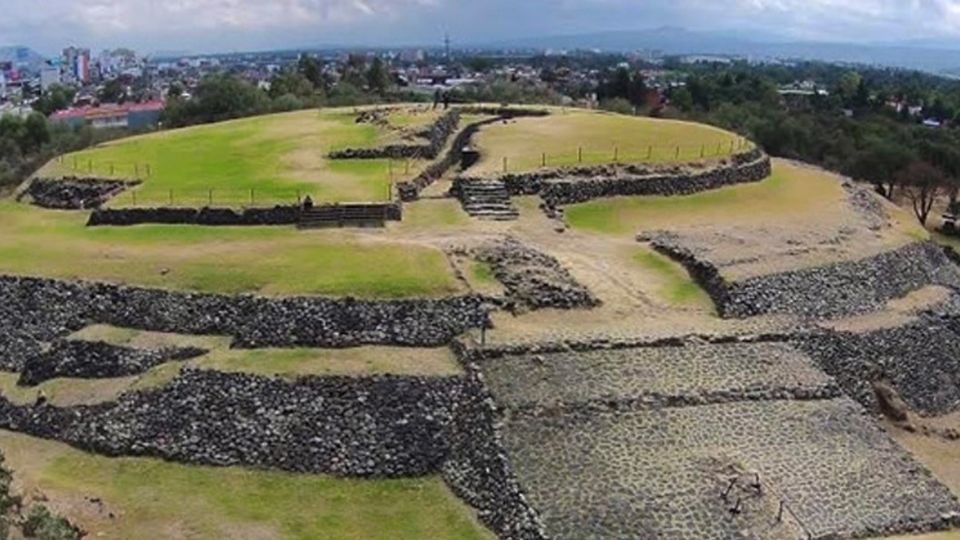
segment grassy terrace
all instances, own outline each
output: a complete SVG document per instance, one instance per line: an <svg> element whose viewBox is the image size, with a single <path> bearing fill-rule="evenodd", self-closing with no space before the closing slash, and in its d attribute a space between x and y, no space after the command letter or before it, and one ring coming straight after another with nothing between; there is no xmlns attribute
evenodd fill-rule
<svg viewBox="0 0 960 540"><path fill-rule="evenodd" d="M459 286L440 250L413 244L361 237L359 233L340 230L301 232L291 227L263 227L229 228L154 225L123 228L85 228L87 213L51 211L0 199L0 273L72 279L88 279L209 292L236 293L246 292L270 295L313 294L392 298L414 296L440 296L458 292Z"/></svg>
<svg viewBox="0 0 960 540"><path fill-rule="evenodd" d="M325 157L330 151L350 147L364 147L399 141L396 129L378 127L368 123L356 123L354 109L310 110L248 118L127 138L68 155L51 162L40 173L44 175L85 174L143 179L143 185L111 202L111 206L152 205L169 205L197 206L207 204L226 205L294 203L299 195L309 194L317 201L378 201L387 199L390 183L414 174L427 164L423 161L391 163L387 160L330 160ZM428 125L439 113L404 109L390 116L409 130Z"/></svg>
<svg viewBox="0 0 960 540"><path fill-rule="evenodd" d="M220 468L182 465L147 458L109 458L85 453L62 444L0 430L0 446L21 485L30 492L41 491L51 500L48 504L84 527L95 538L201 538L370 540L404 538L432 538L450 540L493 540L493 536L478 524L467 507L455 498L440 478L368 481L235 468ZM90 501L89 496L102 498L102 507Z"/></svg>
<svg viewBox="0 0 960 540"><path fill-rule="evenodd" d="M547 167L583 164L602 164L615 162L686 162L728 154L742 148L742 139L736 135L713 127L685 122L619 115L610 113L570 109L565 110L554 108L550 117L521 118L506 124L498 123L483 128L475 139L482 154L481 161L470 171L476 174L502 173L504 157L509 171L533 170L542 167L545 153Z"/></svg>
<svg viewBox="0 0 960 540"><path fill-rule="evenodd" d="M838 201L842 196L842 187L835 179L816 170L797 166L781 161L775 161L773 176L759 183L745 184L686 196L666 197L624 197L600 199L567 207L566 214L569 223L576 229L605 234L634 234L639 230L688 225L707 224L714 222L731 223L750 222L759 224L788 215L795 215L813 212L826 201Z"/></svg>

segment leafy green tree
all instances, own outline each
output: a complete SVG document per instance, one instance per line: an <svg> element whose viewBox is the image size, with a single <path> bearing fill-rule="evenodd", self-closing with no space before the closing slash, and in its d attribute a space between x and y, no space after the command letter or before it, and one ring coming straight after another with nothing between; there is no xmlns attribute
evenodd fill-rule
<svg viewBox="0 0 960 540"><path fill-rule="evenodd" d="M380 57L375 57L371 63L367 71L366 76L367 87L373 92L379 95L385 94L391 83L389 70L383 61Z"/></svg>
<svg viewBox="0 0 960 540"><path fill-rule="evenodd" d="M47 117L54 112L67 108L72 102L76 91L60 85L51 85L43 95L33 103L33 108Z"/></svg>
<svg viewBox="0 0 960 540"><path fill-rule="evenodd" d="M684 87L680 87L673 90L670 94L670 100L673 105L684 112L690 112L693 107L693 99L692 95L688 89Z"/></svg>
<svg viewBox="0 0 960 540"><path fill-rule="evenodd" d="M300 98L313 96L316 92L316 86L304 75L297 71L291 70L283 70L274 76L270 82L270 88L268 94L271 98L276 98L287 95L291 95Z"/></svg>
<svg viewBox="0 0 960 540"><path fill-rule="evenodd" d="M300 56L297 66L297 72L311 82L315 88L324 88L324 82L319 64L316 58L305 54Z"/></svg>
<svg viewBox="0 0 960 540"><path fill-rule="evenodd" d="M121 103L125 97L125 91L120 79L111 79L105 83L98 93L98 98L101 103Z"/></svg>

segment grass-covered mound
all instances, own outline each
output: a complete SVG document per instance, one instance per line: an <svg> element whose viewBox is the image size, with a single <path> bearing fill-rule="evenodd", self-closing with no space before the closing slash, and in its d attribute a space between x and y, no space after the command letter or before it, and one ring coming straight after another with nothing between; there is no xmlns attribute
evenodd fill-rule
<svg viewBox="0 0 960 540"><path fill-rule="evenodd" d="M9 464L25 488L45 493L51 507L79 523L92 537L115 538L261 538L294 539L322 538L332 540L418 538L461 540L490 540L493 536L477 523L466 506L455 498L439 478L384 480L358 480L245 469L190 466L143 458L111 458L85 453L62 444L0 431L0 448L7 456Z"/></svg>
<svg viewBox="0 0 960 540"><path fill-rule="evenodd" d="M770 223L786 216L808 216L818 211L840 211L839 202L843 197L843 190L839 182L832 176L816 169L797 166L783 161L775 161L773 176L759 183L746 184L685 196L662 197L658 196L605 198L571 206L566 209L566 217L572 227L585 231L608 234L633 234L643 229L668 228L677 226L740 223Z"/></svg>
<svg viewBox="0 0 960 540"><path fill-rule="evenodd" d="M168 205L203 206L213 200L214 205L271 204L296 202L298 194L322 201L378 201L388 199L389 185L415 173L426 164L420 161L391 163L387 160L329 160L326 155L331 151L351 147L364 147L396 142L428 126L439 114L407 107L387 116L390 124L358 123L354 109L309 110L255 117L126 138L58 158L47 165L39 175L92 175L106 177L136 177L145 181L141 187L114 200L110 206L151 205Z"/></svg>
<svg viewBox="0 0 960 540"><path fill-rule="evenodd" d="M387 298L418 296L443 296L461 290L442 252L422 245L362 237L359 233L337 230L301 232L291 227L257 227L233 228L159 225L85 228L87 213L52 211L0 199L0 273L69 279L103 280L118 283L210 292L233 293L247 292L273 295L316 294Z"/></svg>
<svg viewBox="0 0 960 540"><path fill-rule="evenodd" d="M474 139L482 155L480 162L470 170L472 174L489 174L503 172L503 162L506 157L508 171L513 172L537 169L543 166L545 153L547 167L606 164L616 161L624 163L657 163L686 162L726 155L748 149L747 143L735 134L717 128L695 123L647 118L584 110L553 108L551 116L519 118L505 123L496 123L483 128Z"/></svg>

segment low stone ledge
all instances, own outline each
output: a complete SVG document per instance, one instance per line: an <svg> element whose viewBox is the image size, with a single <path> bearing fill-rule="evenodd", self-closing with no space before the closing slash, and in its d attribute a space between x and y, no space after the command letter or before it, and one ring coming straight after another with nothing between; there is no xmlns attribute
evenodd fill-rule
<svg viewBox="0 0 960 540"><path fill-rule="evenodd" d="M299 222L301 210L297 205L279 205L272 207L255 207L238 210L230 208L193 208L171 207L143 208L112 208L95 210L88 219L87 226L129 226L143 224L178 224L216 226L262 226L293 225Z"/></svg>
<svg viewBox="0 0 960 540"><path fill-rule="evenodd" d="M638 238L650 242L654 249L683 264L694 278L710 295L722 317L741 318L766 314L791 314L810 319L819 319L860 314L881 309L890 301L929 285L960 287L960 270L947 258L942 249L929 242L912 243L888 252L858 260L838 262L821 266L732 281L726 280L712 263L695 255L670 234L652 233Z"/></svg>
<svg viewBox="0 0 960 540"><path fill-rule="evenodd" d="M510 196L539 195L549 207L585 202L597 198L620 196L663 196L686 195L742 183L757 182L770 176L772 169L769 157L757 148L747 152L717 161L700 164L671 165L615 164L555 168L528 172L497 175L495 179L503 182ZM463 183L479 181L485 179L465 176L456 178L451 192L457 196Z"/></svg>
<svg viewBox="0 0 960 540"><path fill-rule="evenodd" d="M26 188L17 197L18 201L26 196L30 197L32 204L46 208L68 210L77 210L98 208L112 198L129 188L138 185L140 181L131 181L86 177L67 176L62 178L35 178L31 180Z"/></svg>
<svg viewBox="0 0 960 540"><path fill-rule="evenodd" d="M462 255L471 256L491 266L495 278L505 287L512 310L553 308L564 309L591 308L600 305L600 301L584 286L575 280L568 270L554 257L525 245L512 237L488 242L478 247L461 251Z"/></svg>
<svg viewBox="0 0 960 540"><path fill-rule="evenodd" d="M150 349L139 349L115 345L100 341L58 340L42 354L29 358L24 361L18 384L32 386L51 379L61 377L84 378L88 379L122 377L144 373L151 368L166 362L191 359L206 354L207 350L194 347L173 347Z"/></svg>
<svg viewBox="0 0 960 540"><path fill-rule="evenodd" d="M381 159L385 158L394 159L434 159L439 155L451 135L456 131L460 121L461 112L457 109L453 109L444 114L431 125L426 134L427 143L418 145L402 144L371 148L350 148L330 152L329 159Z"/></svg>
<svg viewBox="0 0 960 540"><path fill-rule="evenodd" d="M464 382L458 377L305 377L292 382L253 375L186 369L169 384L161 388L124 394L116 401L91 406L55 407L44 403L19 407L0 397L0 427L59 441L110 456L150 456L181 462L223 466L236 465L274 468L288 471L358 477L396 477L419 476L438 472L451 446L447 434Z"/></svg>
<svg viewBox="0 0 960 540"><path fill-rule="evenodd" d="M20 370L24 359L42 354L43 345L94 323L152 331L191 334L233 336L235 347L248 348L303 346L337 348L369 344L426 347L442 346L469 329L490 325L485 306L492 300L480 295L459 296L437 299L378 300L314 297L269 298L246 295L236 296L163 290L90 282L70 282L50 279L0 276L0 366Z"/></svg>
<svg viewBox="0 0 960 540"><path fill-rule="evenodd" d="M500 430L503 423L503 415L490 393L478 368L472 361L473 353L465 344L457 342L452 346L467 373L464 380L465 389L451 434L450 453L442 468L443 478L454 493L467 502L477 511L478 518L501 538L515 540L548 540L541 518L528 500L514 473L502 441Z"/></svg>

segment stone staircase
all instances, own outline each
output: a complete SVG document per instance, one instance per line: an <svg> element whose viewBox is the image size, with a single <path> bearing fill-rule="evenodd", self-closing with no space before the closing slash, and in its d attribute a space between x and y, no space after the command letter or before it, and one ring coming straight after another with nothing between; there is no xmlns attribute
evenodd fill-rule
<svg viewBox="0 0 960 540"><path fill-rule="evenodd" d="M503 182L491 180L463 182L459 184L459 197L464 210L473 217L483 220L504 221L515 220L519 215L517 209L512 206L509 195Z"/></svg>
<svg viewBox="0 0 960 540"><path fill-rule="evenodd" d="M302 210L297 228L305 229L338 227L383 227L390 217L385 206L376 204L334 204L330 205L324 205Z"/></svg>

